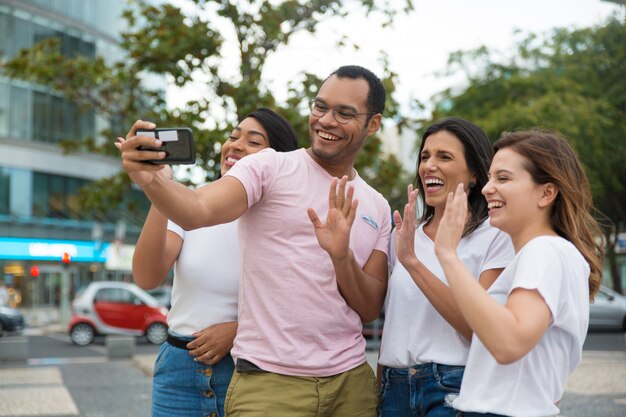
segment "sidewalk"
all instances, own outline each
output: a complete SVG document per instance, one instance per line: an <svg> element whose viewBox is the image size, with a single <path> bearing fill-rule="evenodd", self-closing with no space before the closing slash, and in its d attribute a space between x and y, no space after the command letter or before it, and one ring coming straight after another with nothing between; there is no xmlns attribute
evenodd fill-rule
<svg viewBox="0 0 626 417"><path fill-rule="evenodd" d="M565 393L560 404L560 413L558 417L626 417L626 352L588 351L583 351L583 357L579 366L569 377ZM134 355L135 362L145 375L151 376L156 355ZM372 351L366 351L368 362L375 371L378 352Z"/></svg>
<svg viewBox="0 0 626 417"><path fill-rule="evenodd" d="M626 350L616 351L584 350L581 363L568 379L565 394L560 404L561 412L559 417L622 417L626 416ZM135 402L139 395L143 407L149 407L149 393L153 367L157 354L135 354L131 360L119 361L108 361L105 357L92 359L81 364L59 366L63 372L90 373L92 368L95 375L111 374L116 375L135 370L137 376L120 377L120 381L144 386L142 393L135 395ZM46 335L66 333L65 327L53 322L36 327L29 327L25 330L26 335ZM72 387L71 381L65 383L69 389L70 398L80 396L82 386ZM366 351L368 363L376 369L377 351ZM8 381L0 381L0 394L9 394L7 385ZM94 395L95 391L84 393L85 402ZM10 376L10 370L4 366L4 377ZM31 404L32 396L25 396L24 400ZM80 410L84 409L79 400L75 400ZM137 403L134 412L144 409ZM0 416L15 415L3 413L0 406ZM33 366L27 366L34 372ZM53 394L64 394L58 391ZM71 412L65 415L76 415ZM116 395L123 395L119 391ZM49 385L49 390L54 386ZM61 389L62 385L55 388Z"/></svg>

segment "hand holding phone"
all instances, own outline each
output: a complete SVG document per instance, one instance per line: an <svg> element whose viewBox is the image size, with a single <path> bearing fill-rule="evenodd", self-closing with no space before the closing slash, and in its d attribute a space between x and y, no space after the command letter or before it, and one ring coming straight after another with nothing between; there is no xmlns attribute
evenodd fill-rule
<svg viewBox="0 0 626 417"><path fill-rule="evenodd" d="M143 129L136 129L136 136L145 136L155 138L161 140L162 146L158 148L144 146L140 146L138 150L145 150L162 151L166 153L166 157L159 160L150 160L144 161L155 164L195 164L195 150L191 128L160 128L151 130Z"/></svg>

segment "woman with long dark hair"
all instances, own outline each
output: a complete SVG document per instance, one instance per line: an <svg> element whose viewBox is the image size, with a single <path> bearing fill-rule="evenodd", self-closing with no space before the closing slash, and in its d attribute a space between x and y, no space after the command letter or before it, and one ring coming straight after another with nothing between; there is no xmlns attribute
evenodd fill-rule
<svg viewBox="0 0 626 417"><path fill-rule="evenodd" d="M133 273L135 282L142 288L151 289L161 284L173 266L175 271L172 292L172 306L168 315L169 337L162 346L156 360L153 380L152 417L224 416L225 395L235 367L230 352L237 329L237 313L240 263L237 230L237 221L188 231L170 221L152 206L137 243L133 259ZM222 176L242 158L268 148L284 152L295 150L298 146L295 131L287 121L272 110L260 108L243 118L222 145L220 167Z"/></svg>
<svg viewBox="0 0 626 417"><path fill-rule="evenodd" d="M412 185L408 188L408 203L404 209L404 220L398 212L394 213L395 229L393 233L390 257L392 268L385 305L385 320L379 362L382 366L380 394L380 417L422 416L435 417L456 415L451 404L459 391L471 339L471 330L459 310L448 286L448 279L435 255L434 240L446 208L447 196L460 182L469 196L469 211L464 221L459 253L464 264L474 273L478 285L488 288L513 257L513 250L508 236L487 223L487 205L480 191L487 181L487 173L492 155L492 148L485 133L475 124L460 118L448 118L432 125L424 133L418 155L417 182L419 190L414 191ZM418 193L424 211L416 225L416 209Z"/></svg>

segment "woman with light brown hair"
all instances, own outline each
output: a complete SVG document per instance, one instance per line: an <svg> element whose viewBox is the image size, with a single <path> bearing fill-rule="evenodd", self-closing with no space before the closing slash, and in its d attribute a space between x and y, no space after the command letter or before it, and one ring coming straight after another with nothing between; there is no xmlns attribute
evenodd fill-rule
<svg viewBox="0 0 626 417"><path fill-rule="evenodd" d="M589 183L578 157L565 139L555 133L538 130L506 133L494 144L495 154L489 173L489 182L481 189L488 202L490 223L510 235L516 252L515 258L486 292L457 258L456 250L467 216L467 199L462 186L448 196L447 207L436 237L435 251L448 278L453 295L464 317L474 333L460 394L453 404L462 416L553 416L559 412L557 404L563 394L567 378L580 361L589 318L589 305L601 283L603 248L597 239L601 234L598 224L591 215L592 203Z"/></svg>

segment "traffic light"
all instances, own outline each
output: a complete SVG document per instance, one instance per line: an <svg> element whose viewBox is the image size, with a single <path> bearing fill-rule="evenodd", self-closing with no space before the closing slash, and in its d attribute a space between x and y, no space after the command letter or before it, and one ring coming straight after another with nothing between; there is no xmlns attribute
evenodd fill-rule
<svg viewBox="0 0 626 417"><path fill-rule="evenodd" d="M30 275L32 278L36 278L39 277L40 273L39 267L36 265L34 265L30 267Z"/></svg>
<svg viewBox="0 0 626 417"><path fill-rule="evenodd" d="M70 253L64 252L61 260L63 266L65 267L69 266L71 259Z"/></svg>

